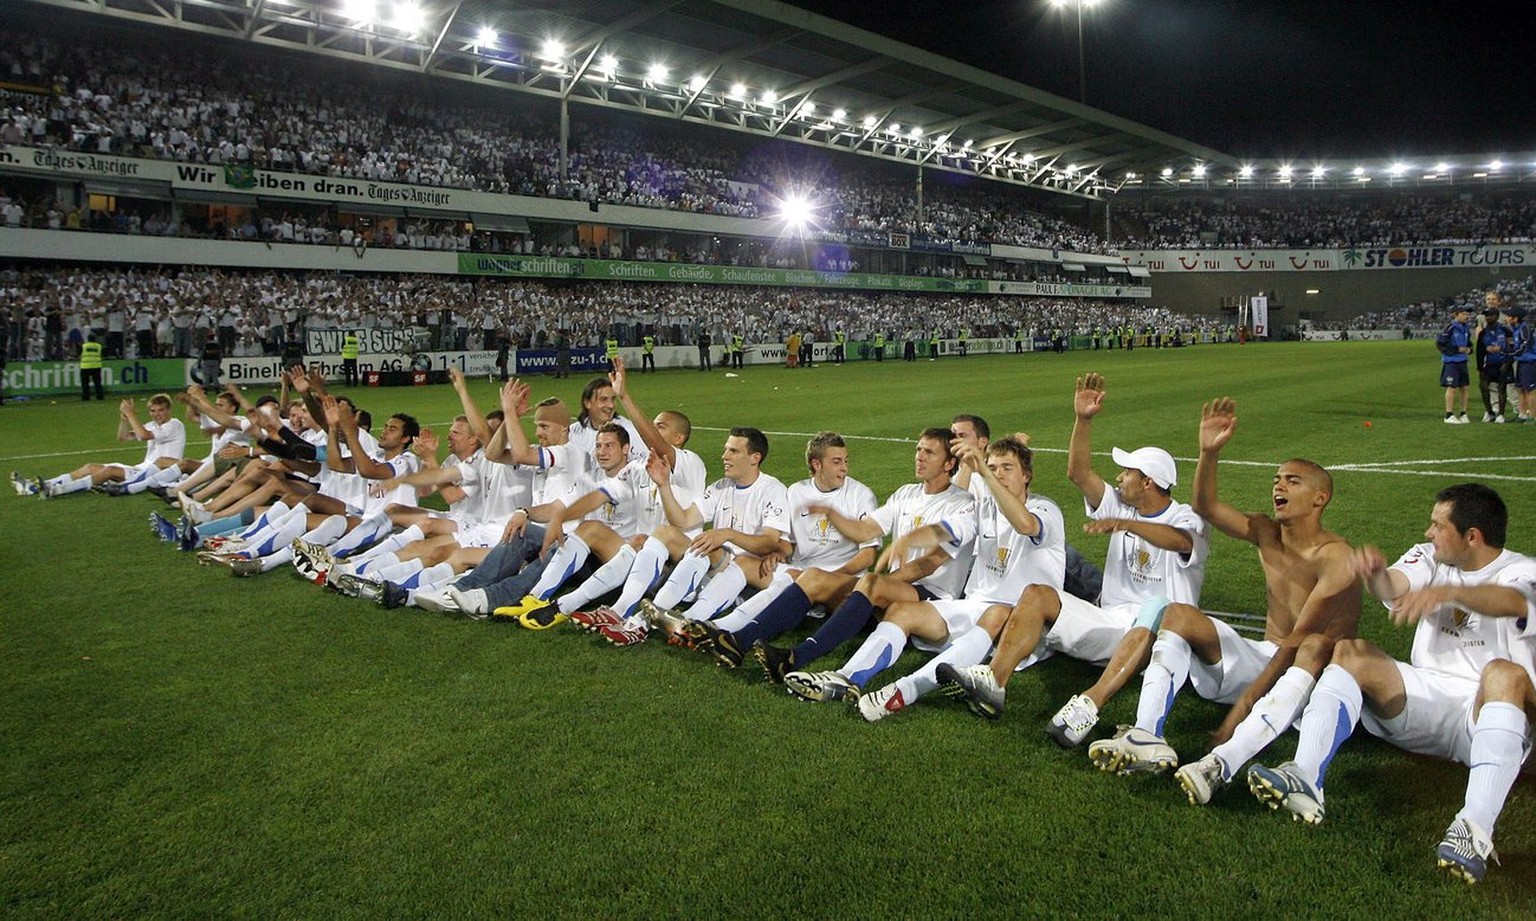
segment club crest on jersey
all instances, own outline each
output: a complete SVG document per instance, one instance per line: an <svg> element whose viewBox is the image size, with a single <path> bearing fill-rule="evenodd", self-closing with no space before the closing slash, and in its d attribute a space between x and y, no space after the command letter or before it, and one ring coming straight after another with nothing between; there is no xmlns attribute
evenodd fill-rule
<svg viewBox="0 0 1536 921"><path fill-rule="evenodd" d="M1144 548L1138 546L1133 557L1133 564L1135 569L1142 572L1147 571L1151 565L1151 554Z"/></svg>
<svg viewBox="0 0 1536 921"><path fill-rule="evenodd" d="M822 517L817 521L816 525L821 535L825 537L828 532L830 525L830 520L826 517Z"/></svg>
<svg viewBox="0 0 1536 921"><path fill-rule="evenodd" d="M1007 563L1010 553L1010 548L1004 547L998 547L996 551L996 564L998 568L1006 568Z"/></svg>

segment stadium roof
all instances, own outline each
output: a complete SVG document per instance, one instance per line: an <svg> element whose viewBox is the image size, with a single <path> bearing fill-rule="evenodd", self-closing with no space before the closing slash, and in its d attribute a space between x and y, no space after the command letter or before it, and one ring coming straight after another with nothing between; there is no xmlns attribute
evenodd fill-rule
<svg viewBox="0 0 1536 921"><path fill-rule="evenodd" d="M919 164L1078 197L1101 198L1131 178L1208 166L1237 170L1235 157L984 71L773 0L244 0L29 0L41 4L480 83L553 98L794 141L913 165Z"/></svg>

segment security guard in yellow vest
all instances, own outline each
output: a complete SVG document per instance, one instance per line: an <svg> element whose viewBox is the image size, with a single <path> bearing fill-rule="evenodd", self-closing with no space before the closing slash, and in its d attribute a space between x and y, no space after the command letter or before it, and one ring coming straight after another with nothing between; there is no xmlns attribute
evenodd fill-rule
<svg viewBox="0 0 1536 921"><path fill-rule="evenodd" d="M103 347L93 334L81 346L79 365L83 401L89 401L92 382L93 383L97 400L104 400L102 377L103 359Z"/></svg>
<svg viewBox="0 0 1536 921"><path fill-rule="evenodd" d="M359 382L358 367L358 360L360 349L360 340L354 331L348 331L344 337L341 352L344 381L346 386L357 386Z"/></svg>
<svg viewBox="0 0 1536 921"><path fill-rule="evenodd" d="M645 335L642 339L642 360L641 373L645 373L648 370L652 372L656 370L654 355L655 343L656 341L654 335Z"/></svg>
<svg viewBox="0 0 1536 921"><path fill-rule="evenodd" d="M608 338L605 342L605 356L610 364L610 368L616 370L615 360L619 355L619 349L620 347L618 338Z"/></svg>

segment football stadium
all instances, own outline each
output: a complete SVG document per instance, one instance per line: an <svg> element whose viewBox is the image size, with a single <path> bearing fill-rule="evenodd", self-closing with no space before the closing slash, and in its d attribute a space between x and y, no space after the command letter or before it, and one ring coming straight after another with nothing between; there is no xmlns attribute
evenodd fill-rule
<svg viewBox="0 0 1536 921"><path fill-rule="evenodd" d="M1536 703L1536 515L1536 155L1508 149L1346 157L1251 156L1094 105L1078 2L1074 97L825 14L774 0L16 0L0 5L0 449L14 491L0 505L0 728L0 892L7 917L1531 917L1536 910L1536 803L1526 758Z"/></svg>

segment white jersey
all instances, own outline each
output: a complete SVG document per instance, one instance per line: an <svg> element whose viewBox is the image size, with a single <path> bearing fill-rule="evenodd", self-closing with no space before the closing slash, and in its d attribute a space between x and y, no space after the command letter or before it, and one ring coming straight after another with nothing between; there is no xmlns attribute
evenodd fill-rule
<svg viewBox="0 0 1536 921"><path fill-rule="evenodd" d="M641 534L651 534L665 519L655 484L647 472L644 460L634 460L613 476L604 478L594 487L606 496L608 501L586 517L604 524L625 539Z"/></svg>
<svg viewBox="0 0 1536 921"><path fill-rule="evenodd" d="M483 499L478 514L479 523L505 525L516 509L532 505L533 472L531 468L499 463L485 459L482 454L477 471L481 483Z"/></svg>
<svg viewBox="0 0 1536 921"><path fill-rule="evenodd" d="M250 420L242 416L237 418L239 428L226 428L207 414L200 414L199 425L202 432L211 436L211 448L208 458L213 460L223 448L232 445L251 445L251 440L247 434L252 426Z"/></svg>
<svg viewBox="0 0 1536 921"><path fill-rule="evenodd" d="M943 491L931 494L918 482L899 487L880 508L866 516L880 525L882 531L894 540L917 528L930 524L942 524L947 521L959 522L975 516L975 500L971 493L951 484ZM932 573L916 582L939 598L955 598L965 582L971 557L969 540L951 530L954 539L941 545L952 559ZM927 552L914 550L902 563L907 563ZM970 533L974 536L974 524Z"/></svg>
<svg viewBox="0 0 1536 921"><path fill-rule="evenodd" d="M463 524L471 524L478 521L485 498L485 484L481 475L484 465L483 452L478 449L467 458L460 458L455 454L449 454L440 465L443 469L455 468L459 470L459 480L458 485L464 496L459 501L449 503L448 514L452 519Z"/></svg>
<svg viewBox="0 0 1536 921"><path fill-rule="evenodd" d="M382 511L392 504L411 506L416 505L418 497L414 486L406 484L399 485L376 497L374 487L382 481L355 476L355 478L363 481L364 493L361 509L363 518ZM409 451L403 451L393 458L380 461L391 468L390 478L407 476L418 471L420 467L420 459Z"/></svg>
<svg viewBox="0 0 1536 921"><path fill-rule="evenodd" d="M787 489L781 481L766 473L760 472L752 484L743 486L728 478L722 478L705 488L696 505L705 520L712 522L712 527L732 529L749 535L758 535L770 527L787 539L790 532ZM737 546L727 541L726 548L735 553L744 552Z"/></svg>
<svg viewBox="0 0 1536 921"><path fill-rule="evenodd" d="M598 430L586 422L579 421L569 424L567 444L592 457L594 468L596 464L595 456L596 440ZM612 421L625 429L629 436L629 444L632 451L643 452L645 447L637 429L631 421L621 416L615 415Z"/></svg>
<svg viewBox="0 0 1536 921"><path fill-rule="evenodd" d="M587 478L594 465L590 454L568 445L537 446L538 462L528 467L532 470L532 505L542 505L557 501L567 502L575 485Z"/></svg>
<svg viewBox="0 0 1536 921"><path fill-rule="evenodd" d="M1064 519L1060 508L1049 498L1031 495L1025 502L1026 511L1039 523L1040 533L1032 537L1019 533L1007 519L990 493L977 501L975 519L979 532L976 538L975 559L964 589L965 599L1012 605L1018 601L1025 588L1032 584L1043 584L1060 591L1063 586L1065 571Z"/></svg>
<svg viewBox="0 0 1536 921"><path fill-rule="evenodd" d="M1506 549L1484 568L1470 572L1436 562L1432 543L1422 543L1411 548L1391 568L1406 575L1411 591L1434 585L1467 586L1495 585L1516 589L1525 599L1526 611L1523 617L1490 617L1467 609L1444 606L1421 619L1416 628L1409 662L1417 667L1477 681L1484 666L1497 657L1511 659L1536 679L1536 663L1532 663L1536 647L1536 559Z"/></svg>
<svg viewBox="0 0 1536 921"><path fill-rule="evenodd" d="M185 426L180 419L172 418L162 424L152 420L143 425L151 434L151 438L147 441L145 457L140 466L151 466L159 458L182 459L184 455L187 439Z"/></svg>
<svg viewBox="0 0 1536 921"><path fill-rule="evenodd" d="M685 448L674 448L674 468L671 475L671 483L674 495L681 507L685 508L696 503L703 493L708 480L708 474L704 461L697 453Z"/></svg>
<svg viewBox="0 0 1536 921"><path fill-rule="evenodd" d="M810 477L790 485L787 490L791 526L788 538L795 546L788 565L798 569L816 568L830 572L839 570L865 547L879 547L879 539L856 543L837 530L826 515L814 515L806 510L809 505L827 505L847 518L856 521L875 510L879 504L873 491L856 479L848 476L840 488L827 492L821 491Z"/></svg>
<svg viewBox="0 0 1536 921"><path fill-rule="evenodd" d="M1107 487L1097 509L1084 505L1087 515L1094 520L1125 519L1168 526L1188 532L1193 544L1190 552L1183 555L1158 548L1129 531L1119 530L1111 533L1099 605L1105 609L1120 605L1139 605L1151 597L1164 596L1172 602L1198 606L1209 545L1206 522L1185 503L1172 502L1156 516L1143 516L1133 507L1122 502L1116 490Z"/></svg>

